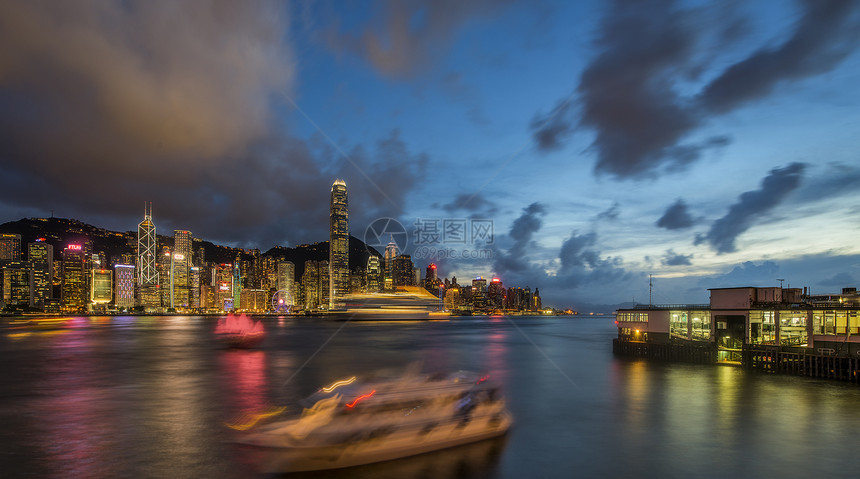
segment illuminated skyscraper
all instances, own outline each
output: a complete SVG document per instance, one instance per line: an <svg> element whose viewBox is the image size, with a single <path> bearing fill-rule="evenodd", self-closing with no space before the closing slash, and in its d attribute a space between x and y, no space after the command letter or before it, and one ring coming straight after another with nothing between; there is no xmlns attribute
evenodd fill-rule
<svg viewBox="0 0 860 479"><path fill-rule="evenodd" d="M414 265L411 259L411 256L407 254L402 254L393 259L393 286L415 286L415 280Z"/></svg>
<svg viewBox="0 0 860 479"><path fill-rule="evenodd" d="M148 213L145 207L145 218L138 226L138 259L137 263L138 285L140 289L139 299L141 305L150 310L156 308L160 305L160 299L158 293L158 281L159 277L156 265L156 253L157 245L156 228L152 220L151 205Z"/></svg>
<svg viewBox="0 0 860 479"><path fill-rule="evenodd" d="M54 277L53 258L53 246L41 238L28 245L28 260L32 266L34 279L34 305L42 309L44 308L45 300L52 298L52 289Z"/></svg>
<svg viewBox="0 0 860 479"><path fill-rule="evenodd" d="M383 287L385 291L391 290L394 285L394 260L397 256L398 253L397 246L392 237L392 239L386 247L384 255L384 264Z"/></svg>
<svg viewBox="0 0 860 479"><path fill-rule="evenodd" d="M76 312L87 305L87 292L86 288L87 280L85 272L85 254L81 244L69 244L63 251L61 295L61 301L62 307L65 311Z"/></svg>
<svg viewBox="0 0 860 479"><path fill-rule="evenodd" d="M368 259L366 274L367 276L367 284L366 289L368 293L376 293L382 291L383 281L383 276L380 264L380 259L376 256L371 255Z"/></svg>
<svg viewBox="0 0 860 479"><path fill-rule="evenodd" d="M118 264L114 266L114 303L117 308L134 308L134 265Z"/></svg>
<svg viewBox="0 0 860 479"><path fill-rule="evenodd" d="M347 190L344 180L336 179L332 186L330 208L329 277L330 284L329 293L329 307L334 307L341 297L349 293L349 268L348 247L349 243Z"/></svg>
<svg viewBox="0 0 860 479"><path fill-rule="evenodd" d="M21 258L21 236L18 234L5 234L0 234L0 262L9 261L19 261Z"/></svg>
<svg viewBox="0 0 860 479"><path fill-rule="evenodd" d="M112 292L113 280L113 271L105 269L93 269L91 272L91 279L90 283L91 287L89 297L90 301L96 305L103 305L112 301L113 291Z"/></svg>
<svg viewBox="0 0 860 479"><path fill-rule="evenodd" d="M173 292L173 302L172 307L187 308L190 303L190 282L189 269L191 265L192 251L192 235L190 231L184 230L175 230L174 235L173 264L171 273L171 277Z"/></svg>
<svg viewBox="0 0 860 479"><path fill-rule="evenodd" d="M277 265L277 283L276 287L279 294L279 300L284 300L283 304L286 306L292 306L296 304L295 275L295 265L289 261L279 261Z"/></svg>

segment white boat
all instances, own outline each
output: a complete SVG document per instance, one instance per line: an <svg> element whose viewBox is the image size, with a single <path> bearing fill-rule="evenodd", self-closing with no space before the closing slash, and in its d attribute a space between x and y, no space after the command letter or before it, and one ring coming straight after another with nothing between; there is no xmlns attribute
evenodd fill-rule
<svg viewBox="0 0 860 479"><path fill-rule="evenodd" d="M361 381L354 377L340 380L308 397L308 406L299 417L263 425L249 431L238 441L258 448L264 453L261 466L264 472L291 472L324 470L356 466L401 458L471 443L502 435L509 429L512 419L499 392L499 387L486 376L460 372L447 376L423 376L408 374L394 378L384 378Z"/></svg>

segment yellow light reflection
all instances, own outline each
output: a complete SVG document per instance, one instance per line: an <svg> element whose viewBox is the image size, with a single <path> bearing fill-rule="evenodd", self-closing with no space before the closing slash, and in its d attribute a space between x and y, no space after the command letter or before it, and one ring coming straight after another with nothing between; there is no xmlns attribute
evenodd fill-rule
<svg viewBox="0 0 860 479"><path fill-rule="evenodd" d="M241 417L239 422L233 424L225 423L225 425L235 430L244 431L252 427L263 419L275 416L285 411L287 408L282 406L268 411L254 414L248 414Z"/></svg>

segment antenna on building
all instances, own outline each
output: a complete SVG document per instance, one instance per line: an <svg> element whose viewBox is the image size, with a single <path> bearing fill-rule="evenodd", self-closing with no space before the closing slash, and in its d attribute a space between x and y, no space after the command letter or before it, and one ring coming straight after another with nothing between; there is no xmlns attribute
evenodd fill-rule
<svg viewBox="0 0 860 479"><path fill-rule="evenodd" d="M783 286L783 283L785 280L786 279L779 278L776 280L780 282L780 287L782 290Z"/></svg>
<svg viewBox="0 0 860 479"><path fill-rule="evenodd" d="M649 307L652 307L652 288L653 284L652 279L653 275L651 274L649 274Z"/></svg>

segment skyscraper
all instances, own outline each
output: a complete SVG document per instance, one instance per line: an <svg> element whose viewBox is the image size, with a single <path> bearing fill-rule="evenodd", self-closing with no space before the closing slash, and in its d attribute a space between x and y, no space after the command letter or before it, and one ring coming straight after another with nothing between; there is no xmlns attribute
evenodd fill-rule
<svg viewBox="0 0 860 479"><path fill-rule="evenodd" d="M383 281L383 276L379 258L376 256L371 255L368 259L367 268L366 267L367 284L366 289L368 293L377 293L382 291Z"/></svg>
<svg viewBox="0 0 860 479"><path fill-rule="evenodd" d="M171 280L173 288L173 307L187 308L190 304L190 270L192 255L192 235L190 231L184 230L174 230L173 264Z"/></svg>
<svg viewBox="0 0 860 479"><path fill-rule="evenodd" d="M397 246L392 237L388 245L386 246L384 256L384 265L383 288L387 292L392 289L394 285L394 260L397 256L398 253Z"/></svg>
<svg viewBox="0 0 860 479"><path fill-rule="evenodd" d="M151 204L148 213L145 207L145 218L138 226L138 259L137 263L138 273L138 286L140 289L139 299L142 306L147 309L153 309L160 306L160 299L158 293L158 281L159 277L156 265L156 253L157 245L156 228L152 220Z"/></svg>
<svg viewBox="0 0 860 479"><path fill-rule="evenodd" d="M349 292L349 268L348 247L349 243L347 190L344 180L336 179L333 184L331 191L330 214L329 271L330 286L329 291L329 307L334 307L344 295Z"/></svg>
<svg viewBox="0 0 860 479"><path fill-rule="evenodd" d="M70 244L63 251L61 295L61 300L63 309L70 312L76 312L87 305L87 282L85 270L85 254L81 244Z"/></svg>
<svg viewBox="0 0 860 479"><path fill-rule="evenodd" d="M52 289L54 277L53 258L53 246L41 238L28 245L28 260L32 266L34 279L34 304L41 309L44 309L45 300L52 298Z"/></svg>
<svg viewBox="0 0 860 479"><path fill-rule="evenodd" d="M134 265L118 264L114 266L114 303L117 308L122 308L129 309L134 307Z"/></svg>
<svg viewBox="0 0 860 479"><path fill-rule="evenodd" d="M279 300L283 300L285 306L292 306L296 304L295 277L295 265L289 261L279 261L277 265L277 290L279 293Z"/></svg>
<svg viewBox="0 0 860 479"><path fill-rule="evenodd" d="M9 261L19 261L21 258L21 236L18 234L5 234L0 234L0 262Z"/></svg>

